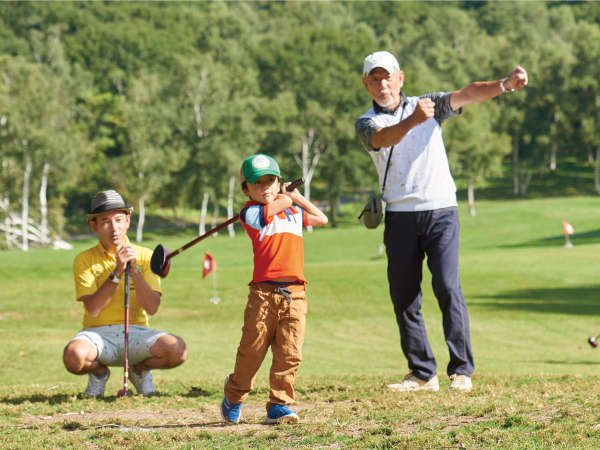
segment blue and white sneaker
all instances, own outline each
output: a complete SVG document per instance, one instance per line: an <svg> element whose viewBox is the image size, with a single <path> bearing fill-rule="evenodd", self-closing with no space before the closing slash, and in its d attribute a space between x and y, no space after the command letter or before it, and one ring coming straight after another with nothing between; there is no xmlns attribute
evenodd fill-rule
<svg viewBox="0 0 600 450"><path fill-rule="evenodd" d="M241 418L241 409L242 403L234 404L228 401L224 395L221 405L221 414L224 420L230 423L238 424Z"/></svg>
<svg viewBox="0 0 600 450"><path fill-rule="evenodd" d="M221 414L223 418L226 422L237 424L241 418L241 407L242 403L235 404L230 402L224 394L223 400L221 404ZM224 390L228 382L229 375L226 375L224 382Z"/></svg>
<svg viewBox="0 0 600 450"><path fill-rule="evenodd" d="M296 423L299 421L299 417L297 413L289 409L288 405L283 405L273 404L267 412L266 424L287 423Z"/></svg>

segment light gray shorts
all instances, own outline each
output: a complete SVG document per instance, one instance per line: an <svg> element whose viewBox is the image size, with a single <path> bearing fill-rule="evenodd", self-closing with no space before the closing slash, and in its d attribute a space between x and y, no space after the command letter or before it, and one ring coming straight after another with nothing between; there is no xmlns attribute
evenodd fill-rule
<svg viewBox="0 0 600 450"><path fill-rule="evenodd" d="M98 352L97 360L105 366L122 366L124 363L124 325L108 325L104 326L91 328L81 330L71 341L78 340L85 340L94 346ZM156 340L167 333L142 326L134 325L130 325L128 341L129 363L134 365L151 357L150 347L157 341Z"/></svg>

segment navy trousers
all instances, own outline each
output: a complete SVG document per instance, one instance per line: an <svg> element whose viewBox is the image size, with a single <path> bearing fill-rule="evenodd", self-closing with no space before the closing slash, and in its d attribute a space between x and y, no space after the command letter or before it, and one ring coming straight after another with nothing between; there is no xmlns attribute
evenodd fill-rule
<svg viewBox="0 0 600 450"><path fill-rule="evenodd" d="M388 261L388 280L397 323L400 331L401 346L411 371L418 378L428 380L436 374L436 362L428 340L425 325L421 312L422 298L421 284L424 257L427 256L427 264L432 276L432 287L442 313L444 334L449 351L450 359L447 369L447 375L460 374L470 376L474 370L474 366L470 338L468 314L460 283L458 267L459 257L459 221L457 207L427 211L407 212L386 212L384 238Z"/></svg>

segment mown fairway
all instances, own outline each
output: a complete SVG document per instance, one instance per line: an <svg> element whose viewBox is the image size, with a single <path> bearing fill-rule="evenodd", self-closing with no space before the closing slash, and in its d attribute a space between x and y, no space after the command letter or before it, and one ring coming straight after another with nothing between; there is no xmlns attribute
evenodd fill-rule
<svg viewBox="0 0 600 450"><path fill-rule="evenodd" d="M308 328L303 361L297 381L297 408L303 421L298 426L262 426L267 390L268 358L258 374L256 389L243 409L245 418L240 426L222 426L218 412L224 376L231 371L241 331L243 311L252 262L250 242L240 231L233 240L224 234L201 243L175 258L164 286L163 304L150 325L183 336L189 347L189 360L178 369L153 373L161 397L116 399L114 395L122 387L122 369L114 367L105 400L91 400L80 398L88 378L69 375L61 365L62 348L81 326L81 305L75 303L71 264L76 253L94 244L92 239L76 242L74 251L4 251L0 271L2 299L0 303L0 447L79 447L102 448L123 447L302 446L387 447L465 446L470 447L598 447L600 351L589 348L586 337L600 333L598 263L600 248L600 200L593 196L556 199L480 202L476 218L461 207L462 233L461 271L463 288L469 308L476 369L473 392L465 395L447 393L447 352L441 330L441 317L425 270L423 307L431 343L437 357L441 388L439 393L390 394L384 384L397 381L407 372L387 291L385 258L377 255L383 228L373 231L346 224L337 229L319 229L305 236L306 273L310 281ZM208 249L216 259L220 304L211 304L212 279L202 279L202 257ZM145 245L153 248L159 241L173 250L193 238L193 230L173 236L147 233ZM574 225L573 249L563 248L562 220ZM350 211L348 222L358 215ZM114 423L126 428L107 427Z"/></svg>

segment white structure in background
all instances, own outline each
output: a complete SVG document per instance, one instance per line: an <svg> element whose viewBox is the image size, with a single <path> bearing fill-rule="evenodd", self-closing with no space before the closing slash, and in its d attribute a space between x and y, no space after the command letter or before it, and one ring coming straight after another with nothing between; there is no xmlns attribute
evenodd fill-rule
<svg viewBox="0 0 600 450"><path fill-rule="evenodd" d="M0 230L4 235L8 248L18 248L27 251L30 243L37 246L52 246L53 249L69 250L74 247L67 242L61 239L57 239L51 240L48 236L47 226L45 229L42 223L38 227L30 217L24 221L23 218L9 211L9 200L5 198L0 200L0 216L5 216L0 222Z"/></svg>

